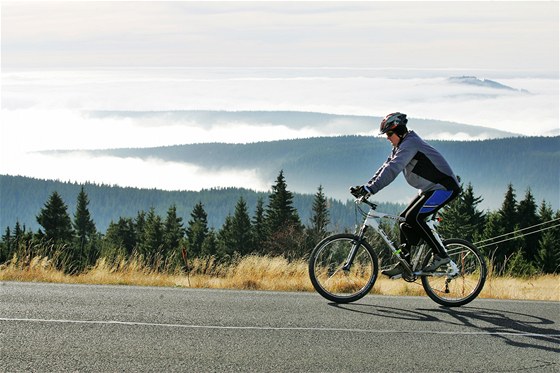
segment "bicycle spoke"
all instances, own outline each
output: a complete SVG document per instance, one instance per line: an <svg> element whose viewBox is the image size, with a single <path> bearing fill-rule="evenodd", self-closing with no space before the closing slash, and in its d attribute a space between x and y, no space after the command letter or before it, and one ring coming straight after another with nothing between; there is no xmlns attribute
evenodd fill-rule
<svg viewBox="0 0 560 373"><path fill-rule="evenodd" d="M485 263L477 249L468 242L459 240L448 240L446 246L450 257L457 267L458 271L456 275L452 276L448 274L448 267L440 269L432 276L426 276L422 278L422 283L428 295L434 300L442 305L451 306L457 306L465 304L473 300L481 291L485 281L486 275L486 267Z"/></svg>
<svg viewBox="0 0 560 373"><path fill-rule="evenodd" d="M313 284L317 291L328 299L340 302L352 301L360 298L369 292L375 280L377 272L376 255L362 243L357 244L358 240L354 236L342 234L326 240L316 247L311 255L310 260L309 274Z"/></svg>

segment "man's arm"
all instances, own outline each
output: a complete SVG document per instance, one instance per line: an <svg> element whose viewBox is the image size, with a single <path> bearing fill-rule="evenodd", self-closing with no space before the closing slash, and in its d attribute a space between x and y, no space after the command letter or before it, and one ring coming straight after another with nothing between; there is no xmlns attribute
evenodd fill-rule
<svg viewBox="0 0 560 373"><path fill-rule="evenodd" d="M415 147L407 146L404 142L401 147L397 148L396 152L386 161L365 186L365 187L370 193L374 194L376 193L388 185L396 178L398 174L404 170L406 166L414 157L417 151Z"/></svg>

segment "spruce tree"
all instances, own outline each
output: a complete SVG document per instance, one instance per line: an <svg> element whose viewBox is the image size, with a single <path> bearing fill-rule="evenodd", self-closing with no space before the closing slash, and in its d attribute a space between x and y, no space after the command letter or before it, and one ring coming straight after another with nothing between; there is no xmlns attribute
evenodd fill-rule
<svg viewBox="0 0 560 373"><path fill-rule="evenodd" d="M172 205L168 210L164 225L163 243L164 243L164 255L170 255L179 249L181 240L184 237L185 231L181 217L177 216L176 206Z"/></svg>
<svg viewBox="0 0 560 373"><path fill-rule="evenodd" d="M4 234L2 237L2 241L0 244L0 264L4 263L9 257L11 252L13 251L13 241L10 228L11 227L7 226Z"/></svg>
<svg viewBox="0 0 560 373"><path fill-rule="evenodd" d="M554 225L558 224L558 219L560 219L560 210L555 214L550 206L544 201L540 205L538 213L539 219L542 223L551 222L540 227L540 229L547 229L542 232L538 245L537 262L537 266L545 273L560 273L560 227L554 227Z"/></svg>
<svg viewBox="0 0 560 373"><path fill-rule="evenodd" d="M248 212L247 205L243 197L240 197L236 205L232 221L234 245L234 251L242 255L250 254L253 250L252 243L252 232L251 221Z"/></svg>
<svg viewBox="0 0 560 373"><path fill-rule="evenodd" d="M17 220L14 229L14 233L13 235L15 247L16 251L18 249L20 244L23 244L25 239L26 233L26 229L25 225L22 227L19 222L19 220Z"/></svg>
<svg viewBox="0 0 560 373"><path fill-rule="evenodd" d="M252 247L257 253L264 254L265 250L265 242L267 241L268 237L266 226L265 216L264 201L260 196L257 201L254 215L251 222L252 224L252 236L253 242Z"/></svg>
<svg viewBox="0 0 560 373"><path fill-rule="evenodd" d="M502 260L508 260L515 253L516 253L523 244L523 238L515 239L516 234L513 234L518 228L519 217L517 207L516 196L512 184L509 184L501 208L498 212L499 216L499 221L504 233L512 233L512 234L501 239L511 238L512 239L498 244L498 249L496 253L496 258L499 262Z"/></svg>
<svg viewBox="0 0 560 373"><path fill-rule="evenodd" d="M281 170L276 180L276 184L272 186L272 192L269 197L269 204L266 210L266 222L268 234L267 249L267 253L274 255L282 254L287 257L297 257L302 255L305 248L305 241L303 235L303 228L298 214L296 210L293 206L293 194L287 189L287 185L282 171Z"/></svg>
<svg viewBox="0 0 560 373"><path fill-rule="evenodd" d="M95 224L88 209L89 199L82 186L77 198L77 204L76 211L74 215L73 226L75 233L75 240L73 258L77 266L77 270L80 271L89 264L93 264L97 256L95 245L96 231Z"/></svg>
<svg viewBox="0 0 560 373"><path fill-rule="evenodd" d="M189 252L189 258L199 257L202 252L202 246L209 231L208 227L207 214L201 201L196 204L191 213L191 218L188 223L187 232L187 249Z"/></svg>
<svg viewBox="0 0 560 373"><path fill-rule="evenodd" d="M544 273L549 274L556 273L560 273L560 243L552 230L548 230L543 232L542 236L539 242L539 249L537 254L537 258L536 262L539 269Z"/></svg>
<svg viewBox="0 0 560 373"><path fill-rule="evenodd" d="M67 211L68 209L58 192L54 191L50 196L44 207L36 218L37 222L43 227L43 231L39 231L39 235L47 241L57 245L67 245L72 242L73 234L72 223Z"/></svg>
<svg viewBox="0 0 560 373"><path fill-rule="evenodd" d="M327 235L327 228L330 223L330 216L328 206L328 202L321 185L320 184L314 198L312 206L312 215L310 219L310 225L308 229L309 246L312 246L318 242Z"/></svg>
<svg viewBox="0 0 560 373"><path fill-rule="evenodd" d="M506 232L513 232L518 224L518 218L516 196L515 191L511 183L510 185L509 183L502 205L501 209L498 211L501 217L502 225Z"/></svg>
<svg viewBox="0 0 560 373"><path fill-rule="evenodd" d="M234 228L233 225L233 217L229 214L225 219L224 223L222 227L219 231L217 237L217 254L220 259L230 259L234 254L236 245Z"/></svg>
<svg viewBox="0 0 560 373"><path fill-rule="evenodd" d="M479 236L484 224L484 217L483 213L477 209L477 205L482 201L482 197L475 197L472 185L469 183L466 189L454 200L442 209L439 214L443 218L438 230L444 238L462 238L472 242L475 238Z"/></svg>
<svg viewBox="0 0 560 373"><path fill-rule="evenodd" d="M539 223L539 219L537 215L537 207L530 188L526 192L524 200L520 201L517 210L519 219L519 223L518 225L520 229L529 228L523 231L524 239L525 256L530 262L536 259L538 251L538 243L540 238L540 234L534 232L539 231L540 227L533 227Z"/></svg>
<svg viewBox="0 0 560 373"><path fill-rule="evenodd" d="M163 225L161 217L155 213L155 209L153 207L147 212L144 230L143 241L140 247L140 252L144 257L147 264L152 265L154 264L156 260L160 260L162 255L163 245Z"/></svg>
<svg viewBox="0 0 560 373"><path fill-rule="evenodd" d="M135 248L138 249L143 245L144 239L144 235L146 220L146 213L143 211L139 211L134 221L134 229L135 245L136 243Z"/></svg>
<svg viewBox="0 0 560 373"><path fill-rule="evenodd" d="M137 244L136 238L134 221L130 218L126 218L120 217L117 223L111 222L108 227L103 239L104 245L100 255L110 260L130 257L135 249Z"/></svg>
<svg viewBox="0 0 560 373"><path fill-rule="evenodd" d="M499 239L490 241L486 241L481 249L486 257L490 260L496 274L501 275L505 271L504 264L507 258L503 256L506 251L500 250L502 244L495 244L492 242L496 242L502 239ZM504 228L501 223L501 217L498 211L496 211L487 213L486 222L481 239L484 240L489 240L495 237L501 236L506 233Z"/></svg>
<svg viewBox="0 0 560 373"><path fill-rule="evenodd" d="M200 257L204 257L208 258L209 257L216 256L218 251L218 246L217 235L214 229L212 228L211 228L208 233L203 243L201 252Z"/></svg>
<svg viewBox="0 0 560 373"><path fill-rule="evenodd" d="M293 206L293 193L288 191L286 182L282 170L281 170L276 180L276 184L272 186L272 192L269 197L269 204L266 210L266 220L269 231L273 235L276 231L280 231L287 226L300 226L300 219L295 208Z"/></svg>

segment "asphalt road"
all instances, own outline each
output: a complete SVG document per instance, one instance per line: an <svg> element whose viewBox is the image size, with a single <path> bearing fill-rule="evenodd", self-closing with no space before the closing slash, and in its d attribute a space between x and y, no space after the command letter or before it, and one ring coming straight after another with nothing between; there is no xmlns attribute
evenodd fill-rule
<svg viewBox="0 0 560 373"><path fill-rule="evenodd" d="M224 371L287 372L560 372L560 302L499 301L479 299L464 307L451 309L443 308L426 297L399 297L369 296L353 304L337 306L312 293L297 293L113 286L101 286L0 282L0 372L34 371L63 372L68 371L137 372L220 372Z"/></svg>

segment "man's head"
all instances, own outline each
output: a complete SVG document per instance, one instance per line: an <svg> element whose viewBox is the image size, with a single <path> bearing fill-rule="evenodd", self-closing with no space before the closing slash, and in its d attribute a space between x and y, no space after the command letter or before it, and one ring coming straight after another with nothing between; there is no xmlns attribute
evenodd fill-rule
<svg viewBox="0 0 560 373"><path fill-rule="evenodd" d="M405 114L397 112L389 114L381 121L380 128L380 134L385 134L393 146L397 146L400 142L403 137L408 131L406 125L408 121Z"/></svg>

